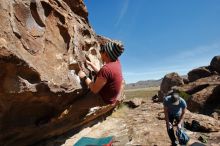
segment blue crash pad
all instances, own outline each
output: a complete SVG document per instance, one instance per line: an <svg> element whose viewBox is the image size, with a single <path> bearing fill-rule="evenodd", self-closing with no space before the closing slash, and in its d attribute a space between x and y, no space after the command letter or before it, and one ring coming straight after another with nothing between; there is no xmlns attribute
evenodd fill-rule
<svg viewBox="0 0 220 146"><path fill-rule="evenodd" d="M108 136L110 137L97 138L83 137L76 142L73 146L99 146L108 145L110 146L112 142L113 136Z"/></svg>

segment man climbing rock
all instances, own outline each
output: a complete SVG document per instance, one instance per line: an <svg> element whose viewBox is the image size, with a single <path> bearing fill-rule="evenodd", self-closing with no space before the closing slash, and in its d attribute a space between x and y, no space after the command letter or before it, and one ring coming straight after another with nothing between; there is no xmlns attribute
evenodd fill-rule
<svg viewBox="0 0 220 146"><path fill-rule="evenodd" d="M123 53L124 49L123 45L118 43L109 42L103 45L102 45L100 50L101 58L104 64L104 65L99 71L91 62L87 61L87 64L90 65L97 74L96 80L94 82L81 70L78 74L82 81L83 80L93 93L100 95L93 98L99 98L98 101L102 102L105 104L115 104L117 100L117 97L120 93L123 78L122 75L121 65L119 60L118 57ZM95 100L97 99L92 99Z"/></svg>
<svg viewBox="0 0 220 146"><path fill-rule="evenodd" d="M172 146L174 146L178 145L178 141L176 139L174 132L173 126L174 121L174 119L177 124L177 128L181 129L182 127L183 122L185 113L186 111L187 105L184 99L180 97L179 92L177 90L173 90L170 95L164 98L164 110L166 123L167 129L168 134L170 139L172 143Z"/></svg>

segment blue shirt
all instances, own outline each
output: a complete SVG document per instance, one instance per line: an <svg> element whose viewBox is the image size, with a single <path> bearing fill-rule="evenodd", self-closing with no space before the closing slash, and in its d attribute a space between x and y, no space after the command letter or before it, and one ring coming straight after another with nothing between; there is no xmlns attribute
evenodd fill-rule
<svg viewBox="0 0 220 146"><path fill-rule="evenodd" d="M187 107L187 105L184 99L180 97L180 101L178 105L172 105L171 98L171 96L168 96L164 98L164 103L163 101L164 106L168 108L168 115L176 116L180 116L182 112L182 108L183 109Z"/></svg>

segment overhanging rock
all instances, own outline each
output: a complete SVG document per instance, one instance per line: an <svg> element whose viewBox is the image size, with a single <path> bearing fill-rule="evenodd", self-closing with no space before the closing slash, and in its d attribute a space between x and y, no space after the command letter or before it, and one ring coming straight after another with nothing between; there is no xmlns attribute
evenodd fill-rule
<svg viewBox="0 0 220 146"><path fill-rule="evenodd" d="M88 13L82 0L65 0L61 1L55 0L9 0L11 1L0 0L0 17L1 21L0 26L0 106L0 145L29 145L46 138L61 134L69 130L84 124L90 121L114 108L113 106L102 107L94 113L80 118L72 116L72 111L78 108L72 106L74 102L85 96L86 91L81 84L77 74L80 68L84 69L87 73L91 74L92 69L86 67L85 60L88 59L97 66L101 67L100 55L98 50L100 45L100 40L110 41L108 39L97 36L90 26L87 17Z"/></svg>

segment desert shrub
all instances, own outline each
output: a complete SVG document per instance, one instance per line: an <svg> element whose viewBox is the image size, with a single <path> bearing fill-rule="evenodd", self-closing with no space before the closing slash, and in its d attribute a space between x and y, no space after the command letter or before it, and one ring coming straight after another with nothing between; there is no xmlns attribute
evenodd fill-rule
<svg viewBox="0 0 220 146"><path fill-rule="evenodd" d="M186 101L188 101L190 99L191 95L186 93L187 92L181 91L180 91L179 95Z"/></svg>

